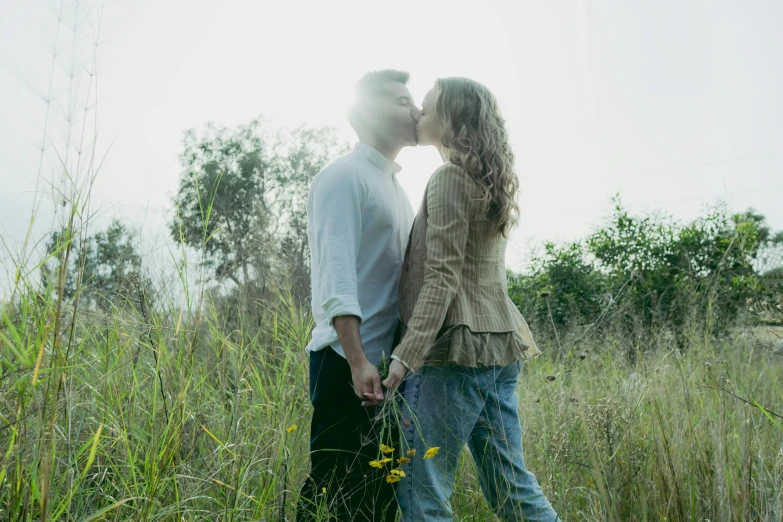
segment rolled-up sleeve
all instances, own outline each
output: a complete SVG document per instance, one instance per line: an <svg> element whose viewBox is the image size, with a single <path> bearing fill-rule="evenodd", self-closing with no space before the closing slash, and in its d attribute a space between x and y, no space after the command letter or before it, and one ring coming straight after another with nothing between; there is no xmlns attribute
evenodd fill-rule
<svg viewBox="0 0 783 522"><path fill-rule="evenodd" d="M331 324L336 316L353 315L363 320L358 295L356 264L362 229L362 210L366 196L366 189L360 176L352 169L336 164L320 174L313 184L310 193L312 212L309 217L313 232L310 244L312 259L318 265L318 277L314 284L318 285L321 302L312 304L320 306Z"/></svg>
<svg viewBox="0 0 783 522"><path fill-rule="evenodd" d="M427 225L425 274L424 281L401 344L394 350L394 356L410 370L417 370L424 362L428 350L433 344L447 314L448 309L460 286L465 251L475 199L475 191L471 189L473 181L458 167L449 164L434 173L427 190Z"/></svg>

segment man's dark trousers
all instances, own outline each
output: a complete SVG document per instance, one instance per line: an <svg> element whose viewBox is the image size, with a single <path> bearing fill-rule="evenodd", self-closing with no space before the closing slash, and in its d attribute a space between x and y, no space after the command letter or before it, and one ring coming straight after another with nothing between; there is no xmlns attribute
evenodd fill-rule
<svg viewBox="0 0 783 522"><path fill-rule="evenodd" d="M310 354L310 396L313 407L310 443L311 471L302 488L297 511L297 522L316 520L316 514L328 512L340 521L394 522L397 510L394 485L386 482L384 470L369 467L369 462L379 459L381 436L388 445L398 440L396 422L385 422L375 418L381 407L363 407L353 390L351 370L347 360L328 347Z"/></svg>

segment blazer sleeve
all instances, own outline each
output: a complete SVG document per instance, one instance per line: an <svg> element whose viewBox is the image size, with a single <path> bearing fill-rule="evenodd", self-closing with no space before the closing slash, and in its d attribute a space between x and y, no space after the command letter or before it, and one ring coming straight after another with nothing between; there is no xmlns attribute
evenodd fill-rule
<svg viewBox="0 0 783 522"><path fill-rule="evenodd" d="M439 169L430 180L427 192L427 212L426 256L424 281L401 344L394 350L394 356L410 370L415 371L423 365L428 351L433 344L447 314L448 309L460 286L465 252L475 200L475 182L460 168L450 163Z"/></svg>

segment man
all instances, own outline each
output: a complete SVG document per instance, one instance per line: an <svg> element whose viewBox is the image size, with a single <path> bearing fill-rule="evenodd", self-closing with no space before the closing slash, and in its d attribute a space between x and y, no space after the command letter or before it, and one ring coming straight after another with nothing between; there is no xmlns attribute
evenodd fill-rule
<svg viewBox="0 0 783 522"><path fill-rule="evenodd" d="M316 325L307 349L310 357L310 393L313 410L311 429L311 472L302 489L297 516L298 521L311 520L323 506L340 520L392 521L397 516L393 485L386 482L384 474L367 463L378 458L381 426L375 419L377 405L385 398L377 365L384 358L389 359L399 320L398 280L413 218L412 208L396 177L400 169L394 160L403 147L415 146L418 111L406 86L408 73L385 70L366 74L357 84L348 117L360 140L351 153L335 161L318 174L312 184L307 204L308 236L312 259L312 311Z"/></svg>

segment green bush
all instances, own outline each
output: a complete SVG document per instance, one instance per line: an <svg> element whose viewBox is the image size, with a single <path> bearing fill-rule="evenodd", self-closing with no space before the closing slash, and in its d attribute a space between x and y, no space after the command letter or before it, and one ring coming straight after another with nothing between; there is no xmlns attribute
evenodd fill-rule
<svg viewBox="0 0 783 522"><path fill-rule="evenodd" d="M688 335L722 336L740 319L745 300L751 296L766 295L773 301L779 293L780 283L773 269L768 277L759 273L759 255L783 243L783 234L772 235L763 216L751 210L740 214L730 214L724 206L717 206L703 217L684 224L662 214L634 216L616 198L614 211L603 226L584 239L563 245L546 244L543 254L533 257L530 271L525 274L509 273L509 295L520 310L537 329L540 335L557 337L559 331L604 332L610 328L618 328L630 339L648 334L653 330L665 329L673 331L681 348Z"/></svg>

